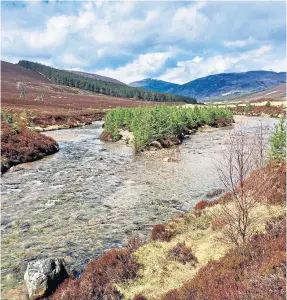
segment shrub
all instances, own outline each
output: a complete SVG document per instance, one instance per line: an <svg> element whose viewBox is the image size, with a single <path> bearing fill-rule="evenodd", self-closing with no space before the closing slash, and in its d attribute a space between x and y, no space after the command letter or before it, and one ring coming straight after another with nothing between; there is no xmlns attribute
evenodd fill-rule
<svg viewBox="0 0 287 300"><path fill-rule="evenodd" d="M270 101L269 101L265 103L265 107L271 107L271 105Z"/></svg>
<svg viewBox="0 0 287 300"><path fill-rule="evenodd" d="M252 190L254 189L258 190L257 196L261 203L266 203L276 205L284 204L286 200L286 164L284 160L279 164L273 161L263 168L257 170L250 174L249 178L247 178L246 183L251 193L253 193ZM260 182L256 185L254 185L256 178L260 178Z"/></svg>
<svg viewBox="0 0 287 300"><path fill-rule="evenodd" d="M253 107L252 104L249 103L245 105L247 106L244 107L244 112L248 113L249 112L251 111Z"/></svg>
<svg viewBox="0 0 287 300"><path fill-rule="evenodd" d="M122 295L120 293L115 287L115 283L126 280L135 278L139 265L133 258L131 254L128 250L110 250L98 259L90 261L87 267L79 279L70 279L64 282L50 298L52 300L86 300L109 299L115 300L118 299L122 299Z"/></svg>
<svg viewBox="0 0 287 300"><path fill-rule="evenodd" d="M142 246L144 242L138 237L134 237L132 238L127 241L125 246L127 250L129 250L131 253L134 252Z"/></svg>
<svg viewBox="0 0 287 300"><path fill-rule="evenodd" d="M194 207L195 210L202 210L206 208L207 207L211 207L219 203L218 202L217 200L214 201L202 200L198 202Z"/></svg>
<svg viewBox="0 0 287 300"><path fill-rule="evenodd" d="M281 118L278 124L276 125L274 130L270 138L270 142L269 159L272 160L278 160L276 161L284 160L286 156L286 123L285 119Z"/></svg>
<svg viewBox="0 0 287 300"><path fill-rule="evenodd" d="M217 189L213 191L206 194L207 199L208 198L212 198L219 195L223 193L225 191L222 189Z"/></svg>
<svg viewBox="0 0 287 300"><path fill-rule="evenodd" d="M225 193L220 197L219 198L217 201L219 202L217 203L223 204L228 202L232 200L232 194L231 192L227 192Z"/></svg>
<svg viewBox="0 0 287 300"><path fill-rule="evenodd" d="M230 110L222 108L212 107L205 107L201 108L197 107L193 108L176 107L163 106L149 107L125 108L117 108L107 113L105 117L105 131L111 134L115 139L119 138L118 132L121 128L133 131L135 148L139 150L149 145L151 141L159 140L165 137L178 137L187 129L197 127L201 124L212 124L217 119L231 119L232 117Z"/></svg>
<svg viewBox="0 0 287 300"><path fill-rule="evenodd" d="M54 153L58 151L59 147L57 143L53 139L49 137L36 132L33 132L25 128L21 128L15 123L11 126L2 121L1 126L1 172L5 171L12 166L20 163L27 162L42 158L46 155Z"/></svg>
<svg viewBox="0 0 287 300"><path fill-rule="evenodd" d="M171 291L161 298L164 300L183 300L187 299L198 300L206 299L215 300L276 299L286 299L286 284L285 286L286 270L285 264L286 258L286 238L285 234L286 226L286 220L283 218L272 222L272 226L268 225L266 233L255 236L251 239L250 243L244 244L237 248L230 250L225 257L217 261L212 261L200 269L195 277L187 282L179 289Z"/></svg>
<svg viewBox="0 0 287 300"><path fill-rule="evenodd" d="M171 230L167 229L165 225L163 224L158 224L154 226L151 233L151 239L155 241L156 240L169 242L173 236L174 234Z"/></svg>
<svg viewBox="0 0 287 300"><path fill-rule="evenodd" d="M165 295L164 296L162 299L163 300L179 300L183 299L180 297L182 296L179 290L174 290L176 289L172 290L171 290Z"/></svg>
<svg viewBox="0 0 287 300"><path fill-rule="evenodd" d="M197 258L193 255L191 248L187 247L185 243L185 242L180 243L179 241L170 251L169 254L169 258L181 262L182 264L186 264L187 262L192 263L193 267L198 262Z"/></svg>
<svg viewBox="0 0 287 300"><path fill-rule="evenodd" d="M12 114L10 112L6 111L2 112L1 113L1 121L3 121L7 123L8 124L12 124L14 120Z"/></svg>

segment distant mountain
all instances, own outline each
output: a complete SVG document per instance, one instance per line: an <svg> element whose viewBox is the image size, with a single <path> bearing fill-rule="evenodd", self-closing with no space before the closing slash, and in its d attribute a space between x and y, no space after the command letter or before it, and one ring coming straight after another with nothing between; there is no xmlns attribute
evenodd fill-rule
<svg viewBox="0 0 287 300"><path fill-rule="evenodd" d="M152 79L153 78L148 78L143 80L130 83L129 85L133 87L138 87L143 88L149 90L154 90L160 92L169 92L173 89L179 87L179 85L177 84L172 83L160 80Z"/></svg>
<svg viewBox="0 0 287 300"><path fill-rule="evenodd" d="M111 78L109 77L103 76L96 74L84 72L79 71L65 70L67 71L84 77L94 79L103 81L113 83L122 85L126 85L126 84L116 79Z"/></svg>
<svg viewBox="0 0 287 300"><path fill-rule="evenodd" d="M197 79L181 85L177 85L169 82L164 82L165 86L173 86L167 91L173 94L194 97L202 101L219 100L224 100L231 99L270 88L286 82L286 72L282 72L278 73L270 71L248 71L250 72L238 73L225 73L213 75ZM153 82L162 82L157 80L146 79L136 83L143 88L151 90L159 91L158 89L162 88L161 85L153 84Z"/></svg>

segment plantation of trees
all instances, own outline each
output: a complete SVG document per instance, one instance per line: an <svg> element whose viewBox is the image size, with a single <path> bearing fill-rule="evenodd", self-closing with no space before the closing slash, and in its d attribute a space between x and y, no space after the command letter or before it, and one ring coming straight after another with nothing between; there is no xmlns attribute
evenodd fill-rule
<svg viewBox="0 0 287 300"><path fill-rule="evenodd" d="M93 92L116 97L129 98L133 98L139 100L151 101L160 102L174 102L197 103L195 98L176 95L165 93L161 93L154 91L146 90L141 88L137 88L131 87L127 85L116 84L86 77L72 73L71 72L54 68L37 63L23 60L21 60L17 63L21 66L38 72L42 74L47 78L58 84L77 88Z"/></svg>
<svg viewBox="0 0 287 300"><path fill-rule="evenodd" d="M216 107L196 107L191 108L160 105L155 107L120 108L117 108L107 113L105 117L105 132L111 134L115 140L119 138L119 129L123 128L133 132L134 138L134 144L136 149L140 149L148 145L151 141L159 139L166 136L171 137L180 135L183 131L183 127L192 128L197 127L199 123L210 124L217 119L232 119L232 113L228 109Z"/></svg>

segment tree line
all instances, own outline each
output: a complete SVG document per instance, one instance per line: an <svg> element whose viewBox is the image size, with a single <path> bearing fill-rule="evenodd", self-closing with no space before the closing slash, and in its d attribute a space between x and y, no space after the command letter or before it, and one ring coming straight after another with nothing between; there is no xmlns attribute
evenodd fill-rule
<svg viewBox="0 0 287 300"><path fill-rule="evenodd" d="M21 66L26 68L31 69L40 73L57 84L73 87L93 92L116 97L128 98L147 101L164 102L182 102L196 104L196 99L192 97L181 96L177 95L147 90L140 88L131 87L127 85L116 84L82 76L77 74L72 73L68 71L54 68L41 64L25 60L21 60L17 63Z"/></svg>

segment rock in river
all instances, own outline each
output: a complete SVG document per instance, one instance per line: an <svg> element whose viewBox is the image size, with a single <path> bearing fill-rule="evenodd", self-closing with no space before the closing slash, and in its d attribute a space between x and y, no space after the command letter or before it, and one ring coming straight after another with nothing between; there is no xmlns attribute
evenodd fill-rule
<svg viewBox="0 0 287 300"><path fill-rule="evenodd" d="M49 258L47 259L43 259L29 263L25 272L24 277L25 283L28 290L29 295L30 299L40 299L49 295L56 289L59 284L69 277L68 273L65 267L63 259L56 258L56 259Z"/></svg>

